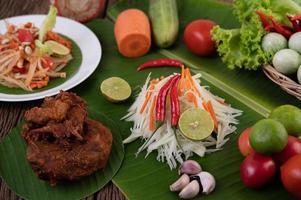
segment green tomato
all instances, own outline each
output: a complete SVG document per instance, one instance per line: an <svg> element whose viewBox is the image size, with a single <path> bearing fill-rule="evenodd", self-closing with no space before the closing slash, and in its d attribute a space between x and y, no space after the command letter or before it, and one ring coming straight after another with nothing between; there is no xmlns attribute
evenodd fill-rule
<svg viewBox="0 0 301 200"><path fill-rule="evenodd" d="M272 32L265 35L262 40L262 48L265 52L269 52L273 53L273 54L282 49L288 48L287 47L287 39L282 35L278 33Z"/></svg>
<svg viewBox="0 0 301 200"><path fill-rule="evenodd" d="M289 49L282 49L275 54L272 61L273 65L277 71L283 74L288 75L296 73L298 69L301 64L301 56L295 50Z"/></svg>
<svg viewBox="0 0 301 200"><path fill-rule="evenodd" d="M301 32L296 32L298 33L295 33L290 37L289 42L289 48L298 52L299 53L301 53Z"/></svg>

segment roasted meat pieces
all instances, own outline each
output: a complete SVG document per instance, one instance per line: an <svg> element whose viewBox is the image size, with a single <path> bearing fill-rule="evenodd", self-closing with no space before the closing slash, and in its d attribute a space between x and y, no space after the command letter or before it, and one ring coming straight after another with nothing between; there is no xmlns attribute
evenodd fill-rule
<svg viewBox="0 0 301 200"><path fill-rule="evenodd" d="M55 97L46 97L41 107L35 107L29 110L25 114L25 123L21 134L27 143L27 158L36 174L42 179L49 180L51 185L55 185L58 181L72 181L91 174L105 167L110 154L112 143L112 135L110 130L99 122L88 118L87 116L86 103L79 97L73 93L65 92L61 92Z"/></svg>

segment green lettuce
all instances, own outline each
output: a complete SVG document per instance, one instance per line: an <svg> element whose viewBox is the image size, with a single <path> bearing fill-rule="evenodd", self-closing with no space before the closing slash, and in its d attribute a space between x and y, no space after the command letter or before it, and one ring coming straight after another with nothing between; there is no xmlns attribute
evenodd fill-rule
<svg viewBox="0 0 301 200"><path fill-rule="evenodd" d="M288 14L301 14L301 7L292 0L236 0L234 3L234 13L241 24L241 28L227 30L222 28L219 26L215 26L212 31L212 38L216 43L218 52L222 59L230 69L241 68L251 70L255 70L261 67L261 65L271 62L272 56L270 53L264 52L261 46L261 42L262 38L266 33L259 17L257 16L256 11L259 10L265 13L265 14L273 16L278 21L288 25L289 23L286 16Z"/></svg>

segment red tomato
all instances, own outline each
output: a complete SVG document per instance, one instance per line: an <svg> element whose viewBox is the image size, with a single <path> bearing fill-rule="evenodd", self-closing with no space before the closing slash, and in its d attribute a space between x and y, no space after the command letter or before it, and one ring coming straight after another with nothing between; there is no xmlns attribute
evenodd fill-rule
<svg viewBox="0 0 301 200"><path fill-rule="evenodd" d="M184 32L184 42L186 46L192 53L203 56L208 56L214 54L216 50L215 49L215 44L212 40L211 35L211 29L216 25L213 21L200 19L192 22L187 25Z"/></svg>
<svg viewBox="0 0 301 200"><path fill-rule="evenodd" d="M32 35L29 30L23 29L19 29L18 32L18 38L20 42L32 42L34 39Z"/></svg>
<svg viewBox="0 0 301 200"><path fill-rule="evenodd" d="M301 154L298 154L289 159L285 164L281 166L281 179L283 184L287 191L291 192L293 194L299 199L301 199Z"/></svg>
<svg viewBox="0 0 301 200"><path fill-rule="evenodd" d="M255 151L253 149L250 145L249 140L249 135L251 130L250 126L249 128L246 128L240 135L238 142L238 147L240 151L243 156L246 156Z"/></svg>
<svg viewBox="0 0 301 200"><path fill-rule="evenodd" d="M301 154L301 141L297 138L293 136L289 135L288 136L288 142L286 146L280 153L274 154L273 158L274 158L276 162L280 164L280 165L284 163L290 158L294 156L294 155Z"/></svg>
<svg viewBox="0 0 301 200"><path fill-rule="evenodd" d="M276 170L276 165L272 158L267 156L262 155L255 153L253 153L248 156L245 159L242 163L240 167L240 173L241 179L246 186L252 188L260 188L270 181L275 174Z"/></svg>
<svg viewBox="0 0 301 200"><path fill-rule="evenodd" d="M44 56L42 60L42 67L44 68L51 69L54 65L54 64L53 60L49 57L48 56Z"/></svg>
<svg viewBox="0 0 301 200"><path fill-rule="evenodd" d="M17 73L24 74L28 71L27 70L25 67L20 68L16 66L14 66L12 70L13 73Z"/></svg>

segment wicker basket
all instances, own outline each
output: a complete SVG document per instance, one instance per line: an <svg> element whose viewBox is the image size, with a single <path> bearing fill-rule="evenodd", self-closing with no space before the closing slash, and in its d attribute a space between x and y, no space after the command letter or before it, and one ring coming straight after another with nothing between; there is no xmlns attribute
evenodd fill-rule
<svg viewBox="0 0 301 200"><path fill-rule="evenodd" d="M291 79L277 71L276 70L275 68L270 65L264 65L262 68L265 75L275 83L280 86L283 90L301 100L301 85L297 83Z"/></svg>

